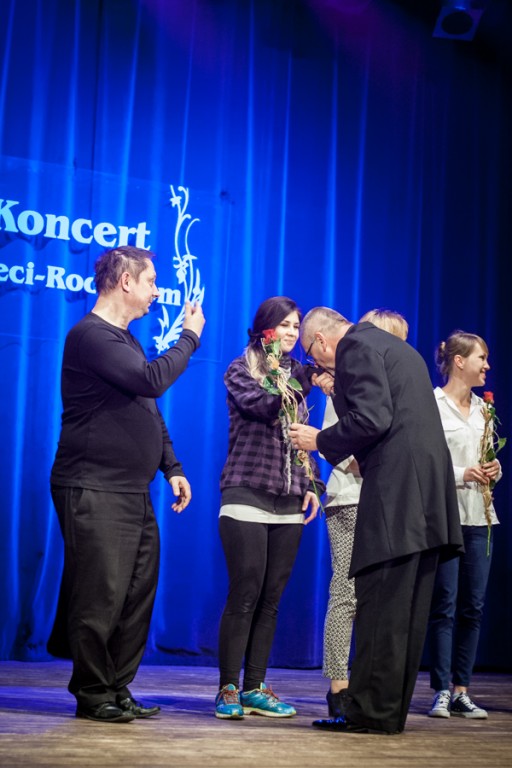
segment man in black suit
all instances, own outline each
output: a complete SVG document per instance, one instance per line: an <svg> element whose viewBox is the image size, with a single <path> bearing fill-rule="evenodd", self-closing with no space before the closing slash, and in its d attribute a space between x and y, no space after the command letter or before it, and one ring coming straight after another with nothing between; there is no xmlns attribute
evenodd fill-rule
<svg viewBox="0 0 512 768"><path fill-rule="evenodd" d="M356 649L348 688L349 700L344 718L315 721L316 727L343 732L400 733L404 727L422 655L435 574L439 557L453 557L463 548L453 470L425 361L409 344L367 322L354 325L332 309L318 307L306 314L301 327L301 343L315 364L334 375L333 402L339 421L322 432L308 425L292 424L291 437L295 448L320 451L333 466L352 454L357 458L363 479L349 578L355 577L357 611L355 623Z"/></svg>

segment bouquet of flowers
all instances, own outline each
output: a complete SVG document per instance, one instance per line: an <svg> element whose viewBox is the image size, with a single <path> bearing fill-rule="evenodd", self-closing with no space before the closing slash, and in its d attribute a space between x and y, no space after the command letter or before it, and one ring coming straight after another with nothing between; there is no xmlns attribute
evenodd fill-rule
<svg viewBox="0 0 512 768"><path fill-rule="evenodd" d="M501 424L496 414L494 403L494 396L492 392L488 391L483 393L484 404L482 407L482 412L484 420L484 431L481 439L480 450L480 463L484 464L495 460L498 452L503 448L506 443L506 438L499 437L495 426ZM481 484L481 488L483 496L485 515L488 527L488 534L487 553L489 556L490 548L490 537L492 520L491 515L491 509L493 498L493 490L496 482L493 478L488 484Z"/></svg>
<svg viewBox="0 0 512 768"><path fill-rule="evenodd" d="M293 456L293 463L304 468L306 474L313 486L316 496L320 500L310 459L309 453L304 450L295 450L292 446L289 434L289 426L293 423L307 423L308 417L308 412L303 395L297 399L296 392L302 393L302 386L298 380L290 376L288 372L281 367L282 350L280 340L277 336L274 329L264 330L262 336L262 344L265 354L268 372L261 382L264 389L270 394L280 396L281 404L279 415L284 444L286 449L286 469L289 488L291 483L291 465ZM320 501L320 508L324 510ZM305 406L300 408L302 402Z"/></svg>

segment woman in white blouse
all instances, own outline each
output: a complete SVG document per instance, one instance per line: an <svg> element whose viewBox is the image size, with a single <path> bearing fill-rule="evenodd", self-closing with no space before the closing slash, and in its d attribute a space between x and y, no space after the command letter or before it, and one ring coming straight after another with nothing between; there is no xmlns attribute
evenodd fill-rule
<svg viewBox="0 0 512 768"><path fill-rule="evenodd" d="M467 693L475 660L492 553L492 532L486 519L482 489L492 481L501 478L501 465L497 460L480 464L481 441L484 429L483 400L473 392L471 388L484 386L489 368L487 344L480 336L456 330L436 350L436 364L446 382L444 386L434 390L453 463L465 549L463 556L440 564L436 580L429 623L429 642L431 659L430 682L435 694L429 716L446 718L454 715L469 718L487 719L487 712L475 704ZM492 526L499 523L492 505L490 511ZM452 695L449 689L450 677L453 684Z"/></svg>

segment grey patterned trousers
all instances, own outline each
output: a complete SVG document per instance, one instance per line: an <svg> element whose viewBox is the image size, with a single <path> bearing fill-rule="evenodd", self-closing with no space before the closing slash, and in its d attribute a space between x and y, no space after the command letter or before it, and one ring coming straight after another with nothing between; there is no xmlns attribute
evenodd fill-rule
<svg viewBox="0 0 512 768"><path fill-rule="evenodd" d="M331 679L348 680L348 666L353 624L356 608L354 580L347 579L352 553L354 535L357 513L357 505L352 506L331 506L326 509L326 521L329 539L333 574L330 582L328 606L324 625L323 676Z"/></svg>

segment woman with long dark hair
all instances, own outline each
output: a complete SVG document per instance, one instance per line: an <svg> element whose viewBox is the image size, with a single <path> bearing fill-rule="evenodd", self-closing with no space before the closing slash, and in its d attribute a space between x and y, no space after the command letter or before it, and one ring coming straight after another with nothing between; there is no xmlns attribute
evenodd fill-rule
<svg viewBox="0 0 512 768"><path fill-rule="evenodd" d="M305 398L311 387L308 377L308 368L290 356L298 340L301 314L295 302L285 296L268 298L258 308L244 353L229 365L224 378L228 393L227 400L230 420L228 454L221 476L222 495L219 528L228 570L229 590L220 625L219 640L220 686L215 702L217 718L238 719L250 713L273 717L290 717L296 714L294 707L280 701L265 681L268 661L274 636L280 600L294 565L304 526L316 516L319 502L315 491L323 491L324 485L317 479L313 481L303 464L299 463L288 436L282 397L265 386L269 373L269 359L264 343L271 337L272 365L282 381L291 383L286 392L297 404L299 418L307 418ZM240 691L239 682L242 665L244 669L243 685Z"/></svg>

